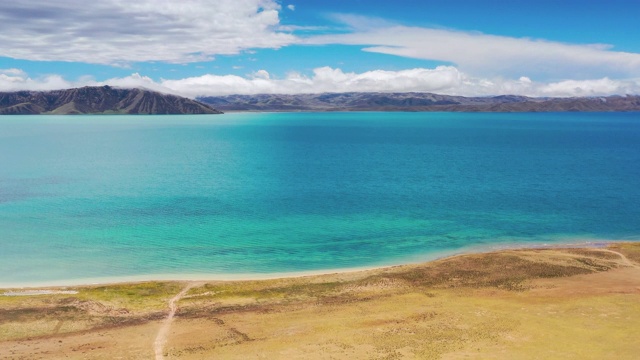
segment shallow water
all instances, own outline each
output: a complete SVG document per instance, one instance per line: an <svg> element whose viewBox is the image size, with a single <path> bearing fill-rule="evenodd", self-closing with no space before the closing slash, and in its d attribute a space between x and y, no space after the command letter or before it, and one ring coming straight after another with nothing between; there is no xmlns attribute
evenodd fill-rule
<svg viewBox="0 0 640 360"><path fill-rule="evenodd" d="M431 113L284 113L280 114L231 114L207 116L0 116L0 284L42 283L65 280L163 274L258 274L372 266L424 260L470 247L488 247L514 243L551 243L606 239L638 240L640 230L640 113L484 114Z"/></svg>

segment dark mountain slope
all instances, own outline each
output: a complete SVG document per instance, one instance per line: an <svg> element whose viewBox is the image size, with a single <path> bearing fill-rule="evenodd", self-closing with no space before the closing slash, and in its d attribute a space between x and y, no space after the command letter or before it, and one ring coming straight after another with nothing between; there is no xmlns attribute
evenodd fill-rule
<svg viewBox="0 0 640 360"><path fill-rule="evenodd" d="M208 105L189 99L172 95L163 94L143 89L120 89L107 86L101 87L88 87L44 92L26 91L0 93L0 114L151 114L217 114L221 112Z"/></svg>

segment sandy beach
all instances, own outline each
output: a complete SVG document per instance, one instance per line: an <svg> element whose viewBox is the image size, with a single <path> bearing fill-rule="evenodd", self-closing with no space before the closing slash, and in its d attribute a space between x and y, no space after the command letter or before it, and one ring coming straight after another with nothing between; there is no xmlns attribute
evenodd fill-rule
<svg viewBox="0 0 640 360"><path fill-rule="evenodd" d="M510 249L484 253L458 255L426 263L357 271L262 280L228 281L155 281L94 285L0 290L0 331L0 359L174 359L233 358L298 359L398 359L402 358L441 359L483 358L500 359L527 358L634 359L638 350L635 335L640 329L640 243L605 243L590 247Z"/></svg>

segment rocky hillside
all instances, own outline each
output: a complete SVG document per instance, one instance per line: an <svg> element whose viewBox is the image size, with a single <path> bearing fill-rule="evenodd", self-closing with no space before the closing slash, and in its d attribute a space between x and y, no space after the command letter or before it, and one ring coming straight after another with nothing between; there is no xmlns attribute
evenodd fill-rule
<svg viewBox="0 0 640 360"><path fill-rule="evenodd" d="M172 95L163 94L143 89L121 89L108 86L101 87L89 87L43 92L28 91L12 92L0 92L0 114L57 114L61 115L74 114L217 114L221 112L208 105L189 99Z"/></svg>
<svg viewBox="0 0 640 360"><path fill-rule="evenodd" d="M444 111L467 112L550 112L583 111L601 112L614 111L640 111L640 96L581 97L573 98L537 98L509 95L490 97L470 97L439 95L428 93L327 93L323 94L277 95L268 94L262 95L235 95L215 97L204 97L197 99L224 111Z"/></svg>

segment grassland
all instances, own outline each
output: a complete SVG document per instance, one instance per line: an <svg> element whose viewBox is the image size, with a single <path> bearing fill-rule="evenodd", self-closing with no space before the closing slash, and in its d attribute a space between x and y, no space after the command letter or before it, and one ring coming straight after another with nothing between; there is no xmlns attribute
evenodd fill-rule
<svg viewBox="0 0 640 360"><path fill-rule="evenodd" d="M604 248L507 250L493 253L462 255L427 263L357 272L271 280L191 283L192 288L177 303L178 308L161 355L168 359L453 359L609 359L636 359L640 349L637 340L640 322L640 243L617 243ZM77 294L54 294L14 297L0 296L0 359L154 359L154 338L169 312L168 301L189 284L184 282L148 282L142 283L76 287Z"/></svg>

